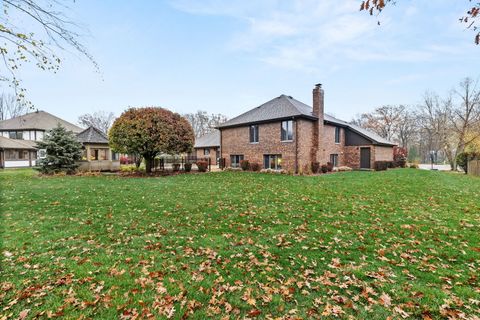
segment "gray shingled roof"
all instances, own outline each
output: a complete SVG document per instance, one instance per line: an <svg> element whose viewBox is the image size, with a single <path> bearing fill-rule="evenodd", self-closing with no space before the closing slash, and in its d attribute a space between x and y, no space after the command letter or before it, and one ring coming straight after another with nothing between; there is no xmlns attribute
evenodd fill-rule
<svg viewBox="0 0 480 320"><path fill-rule="evenodd" d="M90 127L77 134L77 140L78 140L83 143L91 143L104 144L108 144L108 137L100 130L92 126L90 126Z"/></svg>
<svg viewBox="0 0 480 320"><path fill-rule="evenodd" d="M312 113L312 108L292 98L291 96L282 95L269 101L234 118L218 126L220 128L236 126L251 123L287 118L296 116L303 117L308 117L315 119Z"/></svg>
<svg viewBox="0 0 480 320"><path fill-rule="evenodd" d="M35 149L36 143L35 141L22 140L18 139L12 139L1 136L0 137L0 149Z"/></svg>
<svg viewBox="0 0 480 320"><path fill-rule="evenodd" d="M218 147L220 147L220 130L216 130L212 132L195 139L195 143L194 148Z"/></svg>
<svg viewBox="0 0 480 320"><path fill-rule="evenodd" d="M356 132L356 133L361 135L377 144L388 145L395 146L396 144L378 135L377 134L366 129L361 127L336 118L325 113L324 118L325 122L329 122L335 124L349 128L352 131Z"/></svg>
<svg viewBox="0 0 480 320"><path fill-rule="evenodd" d="M313 115L313 108L289 96L281 94L282 95L269 101L226 122L218 126L219 129L244 125L252 123L264 122L294 117L301 117L314 120L319 119ZM375 144L390 145L397 145L381 137L376 134L365 129L342 120L340 120L329 115L325 114L323 121L346 127L370 140Z"/></svg>
<svg viewBox="0 0 480 320"><path fill-rule="evenodd" d="M83 129L75 125L57 117L47 112L43 111L35 111L27 114L10 119L6 120L0 121L0 130L21 130L36 129L48 131L54 128L59 124L60 124L68 130L77 133L81 132Z"/></svg>

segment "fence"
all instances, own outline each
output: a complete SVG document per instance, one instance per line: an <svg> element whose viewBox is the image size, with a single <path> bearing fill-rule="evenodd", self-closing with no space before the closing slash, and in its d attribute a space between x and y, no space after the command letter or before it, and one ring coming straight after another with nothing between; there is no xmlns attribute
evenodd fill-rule
<svg viewBox="0 0 480 320"><path fill-rule="evenodd" d="M468 162L468 174L471 175L480 176L480 160L472 160Z"/></svg>
<svg viewBox="0 0 480 320"><path fill-rule="evenodd" d="M166 170L170 169L174 171L185 170L185 164L190 164L195 165L195 169L197 161L204 161L208 163L208 171L211 171L212 167L212 163L211 158L207 157L198 157L194 155L187 156L164 156L154 159L154 165L152 169L155 171L162 170ZM224 169L224 165L225 161L224 158L220 158L218 162L220 169Z"/></svg>

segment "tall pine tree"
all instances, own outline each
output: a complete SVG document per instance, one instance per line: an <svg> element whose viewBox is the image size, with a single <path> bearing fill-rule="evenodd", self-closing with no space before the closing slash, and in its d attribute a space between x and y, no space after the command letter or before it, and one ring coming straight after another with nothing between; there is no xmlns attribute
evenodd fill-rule
<svg viewBox="0 0 480 320"><path fill-rule="evenodd" d="M46 150L46 157L39 161L39 171L43 173L48 174L63 172L70 174L74 173L79 165L75 162L81 159L82 151L82 144L77 139L74 133L65 129L60 123L57 127L49 131L45 136L43 141L37 142L37 148Z"/></svg>

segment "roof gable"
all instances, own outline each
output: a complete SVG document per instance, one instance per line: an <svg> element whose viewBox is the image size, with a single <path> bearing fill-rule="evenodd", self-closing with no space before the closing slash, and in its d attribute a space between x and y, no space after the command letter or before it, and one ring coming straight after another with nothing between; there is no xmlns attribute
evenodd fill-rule
<svg viewBox="0 0 480 320"><path fill-rule="evenodd" d="M80 133L83 129L73 124L44 111L35 111L27 114L10 119L6 120L0 121L0 130L20 130L35 129L48 131L54 128L59 124L66 128L66 129L75 133Z"/></svg>
<svg viewBox="0 0 480 320"><path fill-rule="evenodd" d="M108 138L102 131L92 126L90 126L90 127L77 134L77 140L78 140L83 143L90 143L107 144L109 143Z"/></svg>

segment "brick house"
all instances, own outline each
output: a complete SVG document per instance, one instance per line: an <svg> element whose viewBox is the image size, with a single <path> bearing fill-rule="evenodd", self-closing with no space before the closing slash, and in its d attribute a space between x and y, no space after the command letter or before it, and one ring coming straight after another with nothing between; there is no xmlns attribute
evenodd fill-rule
<svg viewBox="0 0 480 320"><path fill-rule="evenodd" d="M210 158L212 165L216 165L218 160L220 157L220 131L216 130L212 132L195 139L194 150L195 150L194 154L197 159L206 159Z"/></svg>
<svg viewBox="0 0 480 320"><path fill-rule="evenodd" d="M373 168L374 161L393 161L393 148L395 144L379 136L360 127L335 118L324 113L324 92L319 83L313 90L313 108L289 96L281 95L218 126L220 133L220 147L221 157L225 159L227 167L238 167L241 160L247 160L258 163L264 168L292 170L296 172L300 170L308 171L314 161L323 164L330 162L337 166L347 166L357 169L366 169Z"/></svg>

